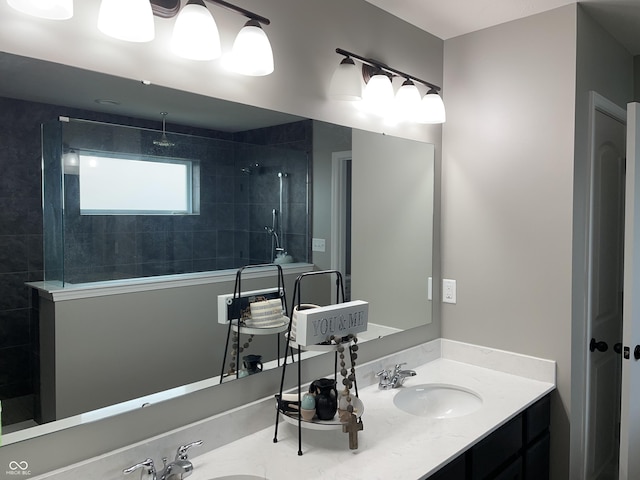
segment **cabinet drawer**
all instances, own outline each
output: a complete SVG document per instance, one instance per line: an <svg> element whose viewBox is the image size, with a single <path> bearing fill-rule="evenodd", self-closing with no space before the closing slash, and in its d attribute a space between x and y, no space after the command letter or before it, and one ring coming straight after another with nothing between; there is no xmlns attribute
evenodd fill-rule
<svg viewBox="0 0 640 480"><path fill-rule="evenodd" d="M472 478L477 479L483 479L496 470L503 464L518 453L522 446L522 440L523 424L522 415L517 416L488 437L471 449L471 466Z"/></svg>
<svg viewBox="0 0 640 480"><path fill-rule="evenodd" d="M524 466L525 480L549 480L550 454L550 434L547 433L533 444L527 448L524 454Z"/></svg>
<svg viewBox="0 0 640 480"><path fill-rule="evenodd" d="M547 431L550 423L550 396L547 395L526 410L524 418L525 418L525 443L528 444L538 437L541 434Z"/></svg>
<svg viewBox="0 0 640 480"><path fill-rule="evenodd" d="M522 469L523 460L519 457L498 474L491 479L494 480L523 480Z"/></svg>
<svg viewBox="0 0 640 480"><path fill-rule="evenodd" d="M455 459L450 462L437 472L427 478L429 480L466 480L466 455L461 455Z"/></svg>

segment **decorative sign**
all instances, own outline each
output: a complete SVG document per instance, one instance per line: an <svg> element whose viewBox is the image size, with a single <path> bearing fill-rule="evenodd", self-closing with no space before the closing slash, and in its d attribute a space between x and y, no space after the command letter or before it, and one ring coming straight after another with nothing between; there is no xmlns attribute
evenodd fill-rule
<svg viewBox="0 0 640 480"><path fill-rule="evenodd" d="M368 326L368 302L358 300L304 310L296 311L296 342L302 346L318 344L326 341L333 335L341 337L366 331Z"/></svg>

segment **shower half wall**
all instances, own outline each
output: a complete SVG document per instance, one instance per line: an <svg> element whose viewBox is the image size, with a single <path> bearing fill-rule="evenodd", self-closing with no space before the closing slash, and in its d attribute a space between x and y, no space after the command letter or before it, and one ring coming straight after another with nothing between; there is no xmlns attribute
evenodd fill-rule
<svg viewBox="0 0 640 480"><path fill-rule="evenodd" d="M234 134L239 142L167 132L171 146L158 145L161 131L61 117L43 125L43 165L45 281L72 284L238 268L248 264L269 263L272 259L272 240L264 226L271 225L273 208L279 208L278 172L287 172L287 186L282 218L287 250L295 262L307 262L309 258L309 204L308 179L311 123L306 121ZM189 210L181 212L92 212L80 207L80 192L82 176L77 165L78 155L94 154L107 158L120 157L152 163L181 162L191 164Z"/></svg>

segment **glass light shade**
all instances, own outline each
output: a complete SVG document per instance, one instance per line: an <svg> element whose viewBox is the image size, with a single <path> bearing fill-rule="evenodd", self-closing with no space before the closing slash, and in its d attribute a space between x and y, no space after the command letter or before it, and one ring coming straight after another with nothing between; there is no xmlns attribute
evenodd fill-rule
<svg viewBox="0 0 640 480"><path fill-rule="evenodd" d="M260 25L260 23L254 20L249 20L238 34L234 42L230 58L228 60L228 67L238 73L249 76L263 76L272 73L274 69L274 62L272 49L268 38Z"/></svg>
<svg viewBox="0 0 640 480"><path fill-rule="evenodd" d="M102 0L99 13L98 22L98 27L100 31L109 36L122 40L132 42L147 42L153 40L155 34L153 14L149 0Z"/></svg>
<svg viewBox="0 0 640 480"><path fill-rule="evenodd" d="M220 37L216 23L213 17L205 5L201 0L190 0L181 10L175 22L171 42L171 48L174 53L184 58L201 61L212 60L219 57L221 53Z"/></svg>
<svg viewBox="0 0 640 480"><path fill-rule="evenodd" d="M446 113L444 104L440 96L434 90L430 90L422 100L421 110L419 120L420 123L431 124L438 124L445 123L446 119Z"/></svg>
<svg viewBox="0 0 640 480"><path fill-rule="evenodd" d="M418 89L412 81L406 80L398 90L395 96L395 105L396 113L399 119L404 120L413 121L417 120L421 106L421 95Z"/></svg>
<svg viewBox="0 0 640 480"><path fill-rule="evenodd" d="M352 59L347 57L343 59L334 72L331 81L329 91L329 98L336 100L356 101L362 99L362 76L361 69L357 67Z"/></svg>
<svg viewBox="0 0 640 480"><path fill-rule="evenodd" d="M8 4L13 8L23 13L36 17L55 20L64 20L72 18L73 14L73 0L8 0Z"/></svg>
<svg viewBox="0 0 640 480"><path fill-rule="evenodd" d="M387 75L383 74L376 74L370 78L363 92L363 106L366 111L382 116L386 116L390 111L394 101L394 93L391 81Z"/></svg>
<svg viewBox="0 0 640 480"><path fill-rule="evenodd" d="M64 152L62 155L64 169L64 173L71 174L79 174L79 165L80 161L78 152L73 149Z"/></svg>

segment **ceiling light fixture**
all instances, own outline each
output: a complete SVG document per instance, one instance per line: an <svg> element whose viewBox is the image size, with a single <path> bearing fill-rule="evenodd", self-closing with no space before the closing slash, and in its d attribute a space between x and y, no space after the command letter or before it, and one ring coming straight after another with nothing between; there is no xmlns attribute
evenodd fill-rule
<svg viewBox="0 0 640 480"><path fill-rule="evenodd" d="M386 117L393 116L406 120L421 123L444 123L446 119L445 107L439 94L440 87L417 77L395 69L379 61L357 55L337 47L335 52L345 57L335 71L332 78L329 91L329 97L336 100L363 100L365 110ZM394 100L392 82L393 77L405 78L404 82L396 94ZM421 101L421 94L415 83L420 84L428 89L427 93ZM359 60L362 64L361 70L357 68L353 59ZM362 78L366 84L363 92L361 88Z"/></svg>
<svg viewBox="0 0 640 480"><path fill-rule="evenodd" d="M13 8L23 13L40 18L56 20L64 20L72 18L73 14L73 0L7 0L8 4Z"/></svg>

